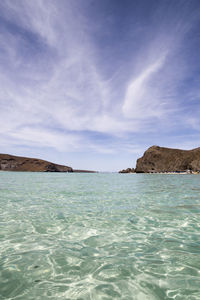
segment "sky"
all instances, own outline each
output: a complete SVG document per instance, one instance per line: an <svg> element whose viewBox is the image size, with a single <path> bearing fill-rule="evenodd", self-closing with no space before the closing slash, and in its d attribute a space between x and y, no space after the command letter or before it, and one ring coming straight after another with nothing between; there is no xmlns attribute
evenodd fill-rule
<svg viewBox="0 0 200 300"><path fill-rule="evenodd" d="M200 147L200 0L194 0L33 0L0 0L0 7L0 152L31 157L35 157L70 166L74 168L113 172L129 167L135 167L136 161L148 147L155 145L185 149Z"/></svg>

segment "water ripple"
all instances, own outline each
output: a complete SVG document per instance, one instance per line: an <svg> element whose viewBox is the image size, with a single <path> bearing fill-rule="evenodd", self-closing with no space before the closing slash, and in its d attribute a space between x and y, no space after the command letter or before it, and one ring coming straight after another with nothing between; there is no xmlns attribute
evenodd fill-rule
<svg viewBox="0 0 200 300"><path fill-rule="evenodd" d="M192 300L200 299L200 248L199 235L200 225L199 176L163 175L128 175L123 177L117 174L49 174L1 172L0 189L0 251L1 255L0 266L0 299L32 300L59 299L94 300L98 299L149 300L159 299Z"/></svg>

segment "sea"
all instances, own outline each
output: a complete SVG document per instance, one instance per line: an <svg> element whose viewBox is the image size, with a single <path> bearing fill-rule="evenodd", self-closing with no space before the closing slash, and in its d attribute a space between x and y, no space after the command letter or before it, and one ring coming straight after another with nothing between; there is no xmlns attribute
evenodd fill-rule
<svg viewBox="0 0 200 300"><path fill-rule="evenodd" d="M7 172L0 172L0 299L33 300L45 300L49 299L58 300L109 300L113 299L134 300L200 300L200 175L144 174L106 174L51 173Z"/></svg>

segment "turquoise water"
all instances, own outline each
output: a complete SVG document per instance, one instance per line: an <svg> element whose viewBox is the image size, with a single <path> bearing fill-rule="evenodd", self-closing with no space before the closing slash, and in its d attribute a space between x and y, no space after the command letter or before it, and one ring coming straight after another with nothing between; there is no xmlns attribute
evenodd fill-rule
<svg viewBox="0 0 200 300"><path fill-rule="evenodd" d="M127 174L77 174L55 173L26 173L0 172L0 299L36 300L43 299L83 300L96 299L106 300L113 299L135 300L164 299L186 300L200 299L200 176L190 175Z"/></svg>

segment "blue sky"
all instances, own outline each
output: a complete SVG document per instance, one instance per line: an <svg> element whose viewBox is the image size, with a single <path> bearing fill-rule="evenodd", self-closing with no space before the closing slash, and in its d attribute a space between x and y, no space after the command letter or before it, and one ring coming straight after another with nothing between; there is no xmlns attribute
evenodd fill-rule
<svg viewBox="0 0 200 300"><path fill-rule="evenodd" d="M200 0L189 0L74 0L14 0L0 0L0 135L1 153L6 153L41 158L79 168L106 171L117 171L123 168L134 167L136 161L150 145L156 145L186 149L190 149L200 146Z"/></svg>

